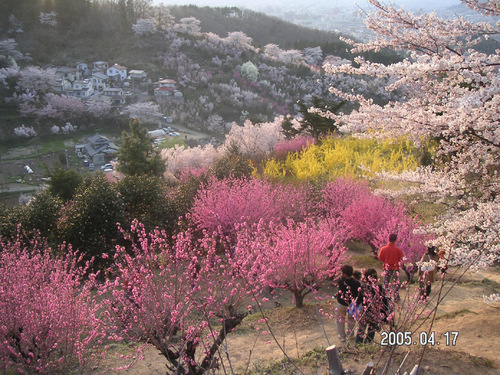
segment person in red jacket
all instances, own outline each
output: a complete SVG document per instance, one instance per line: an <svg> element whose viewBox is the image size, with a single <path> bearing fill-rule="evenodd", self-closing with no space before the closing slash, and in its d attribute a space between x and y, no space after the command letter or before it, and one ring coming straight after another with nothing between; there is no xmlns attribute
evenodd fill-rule
<svg viewBox="0 0 500 375"><path fill-rule="evenodd" d="M402 260L403 260L403 253L400 248L395 245L397 238L397 234L392 233L389 237L389 244L381 248L378 254L379 260L383 262L384 278L384 286L385 290L388 290L389 283L394 279L394 288L393 292L395 302L399 301L399 272Z"/></svg>

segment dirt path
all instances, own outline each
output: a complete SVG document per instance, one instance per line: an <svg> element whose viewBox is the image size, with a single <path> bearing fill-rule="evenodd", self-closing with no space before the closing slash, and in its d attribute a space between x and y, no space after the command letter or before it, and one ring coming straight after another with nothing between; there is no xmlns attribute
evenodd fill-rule
<svg viewBox="0 0 500 375"><path fill-rule="evenodd" d="M495 292L500 284L500 270L497 268L468 275L450 291L439 306L433 328L436 338L444 343L428 349L422 365L428 369L427 373L439 375L464 374L500 374L499 367L500 306L486 305L483 301L483 295ZM254 327L257 316L250 317L233 333L229 335L222 353L225 371L221 368L219 373L236 374L286 374L286 369L277 364L284 356L279 346L294 360L308 354L315 348L321 353L330 345L340 345L336 333L334 321L318 313L318 306L308 303L302 310L292 307L290 299L285 297L279 301L284 307L271 307L269 320L274 336L262 332L268 329L261 325L258 332ZM357 350L352 344L341 357L344 367L360 374L368 362L378 360L382 347L375 345L368 349ZM139 361L125 373L142 375L166 373L165 361L153 347L144 347L145 361ZM418 357L423 348L419 345L413 347L399 347L396 353L395 370L406 353L410 352L408 365L418 363ZM326 360L322 358L312 364L300 364L304 374L327 374ZM459 332L455 346L446 346L443 332ZM107 357L108 366L124 365L118 358ZM269 370L269 363L275 363L275 373ZM439 291L436 283L433 287L433 294ZM380 342L380 336L376 335L376 341ZM269 302L269 308L275 303Z"/></svg>

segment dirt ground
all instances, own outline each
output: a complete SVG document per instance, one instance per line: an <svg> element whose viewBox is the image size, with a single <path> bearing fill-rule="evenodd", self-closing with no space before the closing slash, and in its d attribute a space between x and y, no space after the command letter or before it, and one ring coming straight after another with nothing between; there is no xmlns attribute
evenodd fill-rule
<svg viewBox="0 0 500 375"><path fill-rule="evenodd" d="M258 331L253 327L259 316L249 316L237 330L229 335L221 356L223 364L216 373L221 374L281 374L328 375L328 368L324 349L334 344L340 351L344 370L350 370L352 374L361 374L369 361L376 363L379 375L387 357L387 347L380 346L380 335L376 334L376 343L358 348L350 341L343 347L338 339L334 321L318 312L319 308L329 309L329 303L318 305L311 301L300 309L293 307L289 296L283 296L277 304L272 300L267 305L271 330L275 336L261 333L268 328L261 326ZM424 356L421 364L428 374L442 375L461 374L484 374L493 375L500 374L499 366L500 324L500 305L488 305L483 302L483 296L498 291L500 283L500 269L497 267L484 271L466 274L451 290L448 286L443 287L442 294L449 292L439 305L432 329L440 345L426 347ZM124 373L141 375L152 374L166 374L165 360L153 346L144 346L145 361L139 361ZM407 358L402 367L401 375L406 371L410 372L419 361L424 347L418 344L413 346L404 346L398 347L389 368L389 374L395 374L404 358L408 354ZM443 332L458 331L456 346L446 345ZM103 366L121 366L125 363L110 352ZM283 351L296 363L301 372L285 361ZM433 285L433 295L439 294L439 283ZM418 340L418 333L429 326L425 325L412 334Z"/></svg>

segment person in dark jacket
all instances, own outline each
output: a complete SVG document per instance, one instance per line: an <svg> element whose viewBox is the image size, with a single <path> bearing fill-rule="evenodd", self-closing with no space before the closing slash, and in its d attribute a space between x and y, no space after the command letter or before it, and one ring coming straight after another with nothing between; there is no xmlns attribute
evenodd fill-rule
<svg viewBox="0 0 500 375"><path fill-rule="evenodd" d="M341 269L342 274L338 281L338 290L336 294L337 303L336 304L336 325L339 338L341 342L345 342L347 337L353 332L355 323L354 318L347 313L348 308L351 303L356 300L361 284L352 277L353 273L353 267L349 265L344 265ZM345 325L347 320L347 332Z"/></svg>
<svg viewBox="0 0 500 375"><path fill-rule="evenodd" d="M384 290L382 286L378 284L378 276L376 270L372 268L365 270L363 278L363 283L357 298L356 302L358 306L362 306L360 317L358 320L359 327L356 337L356 344L365 343L369 343L373 341L375 332L380 331L381 323L386 320L388 311L388 302L385 296Z"/></svg>

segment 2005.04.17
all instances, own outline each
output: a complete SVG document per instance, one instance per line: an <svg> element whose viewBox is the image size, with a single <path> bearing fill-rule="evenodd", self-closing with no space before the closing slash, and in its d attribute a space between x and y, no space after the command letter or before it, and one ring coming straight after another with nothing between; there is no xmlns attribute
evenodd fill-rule
<svg viewBox="0 0 500 375"><path fill-rule="evenodd" d="M436 335L434 331L427 332L423 331L418 334L418 339L413 340L413 333L409 331L401 332L394 332L396 331L387 332L383 331L385 332L381 332L381 340L380 344L383 346L391 346L416 345L418 344L422 346L431 345L431 346L444 344L447 346L455 346L459 335L459 331L447 331L443 333L445 341L444 342L436 341Z"/></svg>

